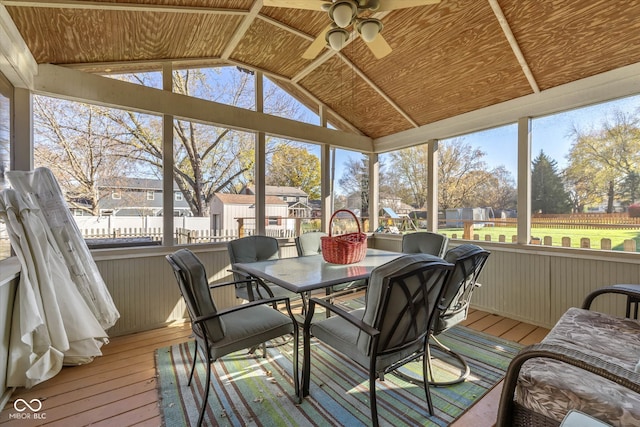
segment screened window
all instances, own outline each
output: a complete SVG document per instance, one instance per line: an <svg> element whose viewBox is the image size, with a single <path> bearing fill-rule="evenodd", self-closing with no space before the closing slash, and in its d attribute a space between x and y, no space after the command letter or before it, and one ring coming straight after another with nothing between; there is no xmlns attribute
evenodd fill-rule
<svg viewBox="0 0 640 427"><path fill-rule="evenodd" d="M335 166L332 170L333 193L334 195L332 211L340 209L346 209L351 211L358 217L363 229L368 229L364 223L369 221L370 209L377 209L373 206L370 206L369 199L369 157L361 153L340 149L334 149L332 155L334 156ZM353 229L343 230L346 231L356 231Z"/></svg>
<svg viewBox="0 0 640 427"><path fill-rule="evenodd" d="M69 208L84 215L74 217L83 235L98 247L116 236L125 236L145 244L162 239L162 207L150 205L147 201L148 194L143 188L161 188L161 119L155 116L42 96L34 96L34 167L44 166L51 169L63 191ZM107 213L113 217L106 223L101 217Z"/></svg>
<svg viewBox="0 0 640 427"><path fill-rule="evenodd" d="M175 183L180 190L175 192L174 209L182 211L184 216L176 227L180 243L204 243L222 241L229 235L238 235L238 231L241 226L244 233L254 234L256 229L255 196L251 186L254 181L255 145L255 134L182 120L174 120L174 165L178 171L175 175ZM214 225L219 228L211 229L211 216L219 218Z"/></svg>
<svg viewBox="0 0 640 427"><path fill-rule="evenodd" d="M636 96L539 118L532 120L531 209L532 219L531 242L544 245L637 252L640 245L638 230L640 226L640 103L640 96Z"/></svg>
<svg viewBox="0 0 640 427"><path fill-rule="evenodd" d="M517 193L516 183L517 169L517 125L513 124L440 141L439 145L438 166L438 184L439 230L448 236L472 240L511 242L516 241Z"/></svg>
<svg viewBox="0 0 640 427"><path fill-rule="evenodd" d="M292 236L307 232L320 230L321 204L321 172L320 147L317 145L269 137L266 146L267 151L266 174L267 196L277 197L287 203L281 207L280 216L284 218L278 225L283 236ZM305 199L307 203L300 202ZM276 209L275 205L270 209Z"/></svg>

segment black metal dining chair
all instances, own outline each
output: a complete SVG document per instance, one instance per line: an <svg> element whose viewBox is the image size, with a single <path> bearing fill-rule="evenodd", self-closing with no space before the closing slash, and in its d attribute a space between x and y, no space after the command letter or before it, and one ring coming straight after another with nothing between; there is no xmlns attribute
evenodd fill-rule
<svg viewBox="0 0 640 427"><path fill-rule="evenodd" d="M369 281L364 308L348 312L322 299L311 297L304 327L304 349L301 399L309 394L311 368L311 340L312 336L339 351L369 371L369 385L371 421L374 426L378 426L378 418L376 398L376 379L384 380L384 375L413 360L423 357L423 378L428 378L427 344L438 302L441 298L444 284L453 265L435 256L424 254L408 254L374 269ZM313 316L316 304L331 311L335 315L327 319L314 322ZM423 381L429 414L434 414L428 381Z"/></svg>
<svg viewBox="0 0 640 427"><path fill-rule="evenodd" d="M213 284L209 284L204 266L193 252L187 249L181 249L166 257L173 271L186 304L195 338L195 352L188 382L191 385L198 353L202 352L203 360L210 365L219 358L248 347L252 353L263 342L283 336L293 334L293 379L296 397L299 397L298 356L298 325L291 311L289 298L278 297L261 299L223 310L217 308L211 294L212 289L237 285L236 281ZM209 365L207 369L204 394L197 424L201 425L205 414L210 387L211 369ZM285 304L288 315L274 309L268 305L279 302Z"/></svg>

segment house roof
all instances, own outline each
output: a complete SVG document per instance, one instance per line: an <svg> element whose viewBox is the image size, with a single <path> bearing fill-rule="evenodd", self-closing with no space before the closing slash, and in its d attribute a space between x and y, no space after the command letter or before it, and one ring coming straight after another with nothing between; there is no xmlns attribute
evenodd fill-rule
<svg viewBox="0 0 640 427"><path fill-rule="evenodd" d="M163 185L161 180L137 178L121 177L109 178L99 182L97 186L100 188L128 189L143 190L154 190L163 191ZM175 191L179 191L179 188L175 182L174 183L173 187Z"/></svg>
<svg viewBox="0 0 640 427"><path fill-rule="evenodd" d="M273 186L265 185L265 194L268 196L298 196L305 197L309 195L301 189L295 187L283 186ZM249 194L255 194L255 186L246 186L245 191Z"/></svg>
<svg viewBox="0 0 640 427"><path fill-rule="evenodd" d="M246 204L250 205L255 203L255 195L239 194L219 193L215 193L215 196L225 204ZM288 204L278 197L274 196L266 196L265 200L267 205L279 205L288 206Z"/></svg>
<svg viewBox="0 0 640 427"><path fill-rule="evenodd" d="M274 0L154 0L102 1L4 0L3 5L38 64L51 63L94 72L125 72L160 68L162 62L171 61L176 66L235 65L262 72L314 110L325 105L327 118L336 128L376 138L392 135L507 101L550 91L559 86L640 62L640 1L613 2L608 0L556 0L534 1L508 0L443 0L438 4L374 13L385 24L381 33L393 51L381 60L375 58L360 37L355 37L339 53L324 47L316 59L303 59L302 55L329 22L326 12L266 6Z"/></svg>

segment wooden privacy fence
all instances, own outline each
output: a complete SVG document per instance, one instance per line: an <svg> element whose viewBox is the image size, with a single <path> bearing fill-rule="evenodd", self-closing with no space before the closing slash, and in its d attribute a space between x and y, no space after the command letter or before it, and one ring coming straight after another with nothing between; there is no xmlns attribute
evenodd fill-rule
<svg viewBox="0 0 640 427"><path fill-rule="evenodd" d="M640 229L640 218L634 218L630 217L626 214L581 214L559 215L544 215L538 214L532 216L531 223L531 228L571 229L632 229L636 228ZM517 227L517 218L497 218L491 220L477 221L489 226L502 227ZM475 221L464 221L472 223Z"/></svg>

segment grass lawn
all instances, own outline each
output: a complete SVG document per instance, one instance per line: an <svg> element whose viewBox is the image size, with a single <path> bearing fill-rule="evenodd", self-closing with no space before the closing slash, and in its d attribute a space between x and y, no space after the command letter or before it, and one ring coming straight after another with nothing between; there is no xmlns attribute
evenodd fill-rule
<svg viewBox="0 0 640 427"><path fill-rule="evenodd" d="M552 239L552 246L562 246L562 238L567 237L571 238L571 247L580 248L580 239L585 237L591 239L591 248L596 249L600 249L601 245L601 239L606 238L611 239L612 250L616 250L623 251L623 240L632 239L636 241L636 251L640 252L640 231L636 230L588 229L566 229L532 228L532 237L540 238L542 242L545 236L550 236ZM512 242L512 236L517 234L516 227L488 227L478 228L476 227L473 232L479 236L479 240L484 241L486 235L491 236L491 241L499 241L499 236L504 234L506 242ZM440 228L438 231L450 237L455 233L458 238L462 238L463 232L463 228Z"/></svg>

